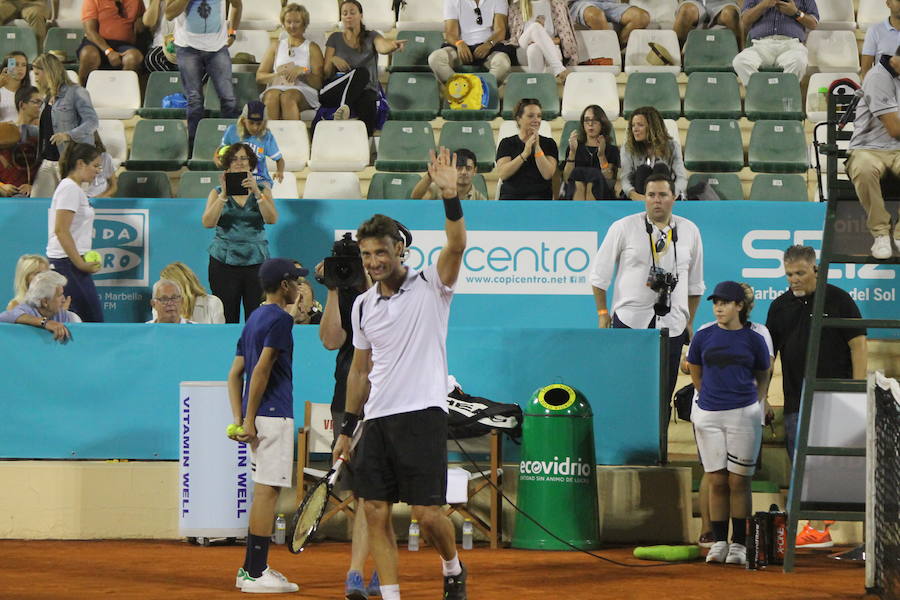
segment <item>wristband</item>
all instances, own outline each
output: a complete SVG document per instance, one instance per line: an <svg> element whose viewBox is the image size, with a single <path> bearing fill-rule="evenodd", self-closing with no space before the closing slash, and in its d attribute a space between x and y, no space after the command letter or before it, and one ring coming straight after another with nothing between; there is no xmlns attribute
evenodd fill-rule
<svg viewBox="0 0 900 600"><path fill-rule="evenodd" d="M545 155L544 151L542 150L538 150L535 154L536 157L544 157Z"/></svg>
<svg viewBox="0 0 900 600"><path fill-rule="evenodd" d="M359 420L359 415L347 412L345 412L341 426L340 433L341 435L352 436L355 430Z"/></svg>
<svg viewBox="0 0 900 600"><path fill-rule="evenodd" d="M459 46L459 45L464 43L464 40L458 40L453 44L456 45L458 48Z"/></svg>
<svg viewBox="0 0 900 600"><path fill-rule="evenodd" d="M232 29L229 29L228 34L229 37L235 36L236 38L236 29Z"/></svg>
<svg viewBox="0 0 900 600"><path fill-rule="evenodd" d="M104 50L104 54L108 57L113 50L113 48L112 47L108 47L108 48Z"/></svg>
<svg viewBox="0 0 900 600"><path fill-rule="evenodd" d="M451 198L443 198L444 207L446 218L451 221L457 221L462 218L463 214L460 200L458 194Z"/></svg>
<svg viewBox="0 0 900 600"><path fill-rule="evenodd" d="M604 316L609 314L609 313L608 309L604 309L606 308L597 310L598 317L599 316Z"/></svg>
<svg viewBox="0 0 900 600"><path fill-rule="evenodd" d="M601 169L605 169L609 167L609 163L608 162L604 162L600 164Z"/></svg>

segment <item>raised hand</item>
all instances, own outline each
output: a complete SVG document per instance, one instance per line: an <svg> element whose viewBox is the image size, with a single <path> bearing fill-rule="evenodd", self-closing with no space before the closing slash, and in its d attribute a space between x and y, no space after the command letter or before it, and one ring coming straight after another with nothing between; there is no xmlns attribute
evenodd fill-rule
<svg viewBox="0 0 900 600"><path fill-rule="evenodd" d="M457 180L456 155L451 153L446 147L441 147L436 155L434 151L429 151L430 161L428 168L428 173L431 179L441 190L443 197L451 198L457 194Z"/></svg>

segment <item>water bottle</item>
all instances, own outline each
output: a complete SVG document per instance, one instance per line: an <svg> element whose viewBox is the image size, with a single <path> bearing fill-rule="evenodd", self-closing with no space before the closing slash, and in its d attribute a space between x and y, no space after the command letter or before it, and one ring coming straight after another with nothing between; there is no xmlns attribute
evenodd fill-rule
<svg viewBox="0 0 900 600"><path fill-rule="evenodd" d="M420 533L419 524L416 519L412 519L409 527L408 540L408 551L418 551L420 542Z"/></svg>
<svg viewBox="0 0 900 600"><path fill-rule="evenodd" d="M462 548L465 550L471 550L473 547L473 524L471 519L466 518L462 526Z"/></svg>
<svg viewBox="0 0 900 600"><path fill-rule="evenodd" d="M285 514L279 513L275 521L275 530L272 539L275 544L285 544L286 538L286 525Z"/></svg>

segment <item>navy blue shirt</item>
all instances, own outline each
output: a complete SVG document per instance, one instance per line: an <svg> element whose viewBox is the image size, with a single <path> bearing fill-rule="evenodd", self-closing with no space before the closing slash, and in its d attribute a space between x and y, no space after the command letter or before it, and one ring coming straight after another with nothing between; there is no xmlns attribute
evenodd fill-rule
<svg viewBox="0 0 900 600"><path fill-rule="evenodd" d="M236 355L244 358L245 385L242 401L242 412L246 414L251 377L265 346L279 351L273 367L256 416L293 418L292 354L293 350L293 338L292 334L293 320L288 313L276 304L265 304L254 310L247 321L237 344Z"/></svg>
<svg viewBox="0 0 900 600"><path fill-rule="evenodd" d="M764 338L754 331L746 327L736 330L726 330L716 324L696 332L691 343L687 359L689 363L702 366L702 382L698 403L701 409L711 411L729 410L751 405L758 400L755 372L767 370L770 364L769 354Z"/></svg>

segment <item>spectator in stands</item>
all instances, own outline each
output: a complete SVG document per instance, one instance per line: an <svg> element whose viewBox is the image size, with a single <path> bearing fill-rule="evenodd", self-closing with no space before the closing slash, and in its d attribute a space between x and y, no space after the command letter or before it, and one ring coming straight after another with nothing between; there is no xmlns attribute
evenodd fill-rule
<svg viewBox="0 0 900 600"><path fill-rule="evenodd" d="M15 323L29 325L50 331L56 341L65 342L72 337L64 323L78 323L83 320L75 313L66 309L67 299L64 294L64 287L67 283L66 277L54 271L46 271L35 275L24 297L24 302L0 314L0 323Z"/></svg>
<svg viewBox="0 0 900 600"><path fill-rule="evenodd" d="M53 195L49 212L49 238L46 252L53 269L65 276L67 280L65 291L71 298L71 308L86 322L103 322L103 314L98 295L92 277L101 267L100 262L86 262L82 256L92 248L94 210L81 186L93 180L101 168L99 152L93 144L72 143L67 146L59 163L60 171L63 178Z"/></svg>
<svg viewBox="0 0 900 600"><path fill-rule="evenodd" d="M454 74L456 68L462 65L484 66L501 84L510 72L515 49L504 43L507 37L508 0L478 0L473 10L470 2L463 0L443 0L444 35L445 43L441 48L431 53L428 58L428 64L442 85Z"/></svg>
<svg viewBox="0 0 900 600"><path fill-rule="evenodd" d="M648 12L641 8L623 3L616 0L569 0L569 11L572 22L577 26L593 30L617 29L620 45L624 48L627 44L631 32L637 29L646 29L650 23L650 16Z"/></svg>
<svg viewBox="0 0 900 600"><path fill-rule="evenodd" d="M152 40L144 58L144 67L147 72L164 71L178 71L178 66L175 61L174 32L174 22L165 16L165 10L166 0L150 0L142 17L142 21L145 28L152 33Z"/></svg>
<svg viewBox="0 0 900 600"><path fill-rule="evenodd" d="M279 183L283 181L284 175L285 162L274 136L267 126L267 116L265 104L257 100L246 103L236 123L228 126L223 135L220 147L215 156L219 157L222 147L238 143L246 145L252 149L256 157L256 166L254 174L258 183L271 189L274 185L273 179L268 170L266 159L270 159L276 162L276 172L274 177Z"/></svg>
<svg viewBox="0 0 900 600"><path fill-rule="evenodd" d="M315 43L305 38L305 33L310 21L310 15L305 7L295 3L289 3L282 9L280 18L284 32L277 40L273 41L262 60L256 75L257 83L268 85L261 97L266 106L267 113L271 119L300 120L301 111L319 108L318 92L322 88L324 69L324 59L321 48Z"/></svg>
<svg viewBox="0 0 900 600"><path fill-rule="evenodd" d="M519 128L519 133L501 140L496 153L496 169L499 177L502 181L499 200L549 200L553 199L552 178L557 166L558 148L556 143L552 138L539 135L539 130L542 118L542 108L539 100L531 98L520 99L515 107L514 116Z"/></svg>
<svg viewBox="0 0 900 600"><path fill-rule="evenodd" d="M22 86L30 87L29 77L30 73L30 68L27 61L27 57L22 51L14 50L4 57L2 70L0 70L0 122L16 122L18 115L18 110L15 101L15 94ZM10 61L15 61L15 66L10 68Z"/></svg>
<svg viewBox="0 0 900 600"><path fill-rule="evenodd" d="M14 135L18 132L18 140L16 144L0 150L0 196L9 197L26 197L30 195L40 162L38 152L39 131L37 126L33 124L39 116L43 102L40 92L35 88L28 85L17 89L15 100L18 107L18 116L15 126L8 123L0 124L0 128L14 128L7 132Z"/></svg>
<svg viewBox="0 0 900 600"><path fill-rule="evenodd" d="M36 85L44 97L44 104L39 120L39 154L42 161L31 193L32 197L47 197L52 195L60 181L61 170L57 170L57 165L64 150L70 142L92 145L99 125L99 120L92 104L90 96L84 88L69 80L64 67L57 57L46 53L37 57L33 64L33 68Z"/></svg>
<svg viewBox="0 0 900 600"><path fill-rule="evenodd" d="M154 318L146 323L151 324L158 323L171 324L190 324L194 322L180 315L180 310L184 297L179 284L171 280L162 278L153 284L151 303Z"/></svg>
<svg viewBox="0 0 900 600"><path fill-rule="evenodd" d="M14 296L6 306L6 310L11 310L23 302L27 291L34 277L38 274L50 270L49 262L45 256L34 254L26 254L19 257L17 261L14 276Z"/></svg>
<svg viewBox="0 0 900 600"><path fill-rule="evenodd" d="M743 48L744 41L741 26L740 6L732 0L682 0L678 7L675 17L674 29L683 48L690 31L697 28L710 29L716 26L723 26L731 30L737 42L739 49Z"/></svg>
<svg viewBox="0 0 900 600"><path fill-rule="evenodd" d="M165 266L160 273L160 278L172 281L179 285L182 293L182 298L179 309L181 317L195 323L208 324L220 324L225 323L225 319L223 303L217 296L209 294L200 282L196 274L183 262L177 261Z"/></svg>
<svg viewBox="0 0 900 600"><path fill-rule="evenodd" d="M101 168L99 172L91 182L82 185L88 198L95 198L100 197L104 198L113 197L117 189L117 182L116 169L111 156L107 151L105 146L100 138L99 133L95 132L95 146L100 154Z"/></svg>
<svg viewBox="0 0 900 600"><path fill-rule="evenodd" d="M475 153L463 147L454 152L457 162L457 187L458 195L461 200L484 200L488 199L473 185L473 178L477 171L477 159ZM411 195L412 199L441 199L440 189L431 179L427 171L413 189Z"/></svg>
<svg viewBox="0 0 900 600"><path fill-rule="evenodd" d="M900 74L900 45L893 56L884 55L881 61L873 67L863 82L864 95L857 106L853 133L849 145L849 158L846 164L847 172L853 182L859 199L867 214L867 227L875 240L870 252L875 259L889 259L892 255L891 239L900 252L900 229L895 225L892 234L890 213L886 210L881 184L883 179L891 174L896 178L900 178ZM892 187L896 195L897 187L895 182Z"/></svg>
<svg viewBox="0 0 900 600"><path fill-rule="evenodd" d="M675 197L673 182L666 175L654 174L646 182L645 211L619 219L610 226L592 265L590 277L600 328L669 328L668 348L670 369L666 397L670 399L677 379L677 372L682 346L689 341L696 310L705 287L703 279L703 246L699 230L693 222L672 214ZM607 292L616 271L616 286L612 311L607 308Z"/></svg>
<svg viewBox="0 0 900 600"><path fill-rule="evenodd" d="M621 155L621 169L619 173L619 179L622 195L627 199L643 201L646 181L651 174L664 174L674 181L675 198L684 197L687 184L687 176L683 161L680 142L669 135L662 117L654 107L640 107L633 111L629 123L625 147Z"/></svg>
<svg viewBox="0 0 900 600"><path fill-rule="evenodd" d="M544 73L546 64L559 83L563 84L570 71L562 64L564 59L568 65L578 64L577 43L569 17L565 0L513 0L509 9L509 20L510 38L515 45L526 49L527 59L526 72Z"/></svg>
<svg viewBox="0 0 900 600"><path fill-rule="evenodd" d="M866 33L861 53L861 61L860 78L863 82L868 72L882 55L893 55L900 46L900 0L885 0L889 13L888 19L869 27Z"/></svg>
<svg viewBox="0 0 900 600"><path fill-rule="evenodd" d="M617 171L621 163L619 147L611 142L612 125L602 108L597 105L589 105L582 112L578 127L570 135L566 159L563 162L563 181L566 182L562 197L571 200L616 200L615 189Z"/></svg>
<svg viewBox="0 0 900 600"><path fill-rule="evenodd" d="M259 305L263 295L258 276L259 267L268 257L268 247L264 227L277 221L278 215L270 189L265 186L260 188L252 172L256 167L257 158L251 147L243 143L229 145L221 158L224 171L220 176L221 185L210 192L201 221L205 228L215 228L215 236L209 247L210 260L208 277L213 294L222 300L226 323L238 323L240 319L240 307L243 302L245 320ZM246 194L232 195L227 194L225 173L243 173L247 176L241 181Z"/></svg>
<svg viewBox="0 0 900 600"><path fill-rule="evenodd" d="M144 12L143 0L82 0L82 21L84 25L85 35L77 51L79 66L79 78L82 85L86 85L89 74L96 69L106 69L138 71L144 58L143 53L136 47L136 36L143 28L142 16Z"/></svg>
<svg viewBox="0 0 900 600"><path fill-rule="evenodd" d="M327 81L318 94L321 106L316 116L316 121L322 118L346 119L354 117L364 121L369 137L387 120L387 102L378 79L377 54L388 55L403 49L406 40L387 40L378 32L369 30L364 26L362 5L356 0L343 0L340 4L340 12L343 30L331 34L326 42L326 49L324 61L324 73Z"/></svg>
<svg viewBox="0 0 900 600"><path fill-rule="evenodd" d="M0 24L5 25L18 18L25 20L34 32L39 46L43 45L49 24L55 21L59 6L59 0L53 0L49 2L45 0L0 0Z"/></svg>
<svg viewBox="0 0 900 600"><path fill-rule="evenodd" d="M762 67L781 66L785 72L795 74L799 81L804 77L808 62L808 50L804 44L808 30L817 28L819 16L815 0L764 0L744 0L741 16L741 27L753 44L737 54L733 60L733 68L745 87L749 82L750 76Z"/></svg>
<svg viewBox="0 0 900 600"><path fill-rule="evenodd" d="M242 11L242 0L168 0L165 9L165 18L174 21L174 44L183 88L188 101L187 116L189 148L193 148L193 143L198 123L204 116L204 97L202 87L208 76L219 98L222 118L236 118L239 113L232 80L231 59L227 48L234 42L240 24ZM226 23L226 8L230 5L230 27Z"/></svg>

